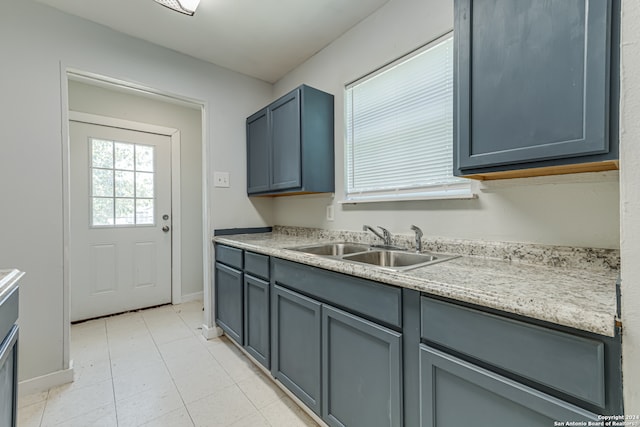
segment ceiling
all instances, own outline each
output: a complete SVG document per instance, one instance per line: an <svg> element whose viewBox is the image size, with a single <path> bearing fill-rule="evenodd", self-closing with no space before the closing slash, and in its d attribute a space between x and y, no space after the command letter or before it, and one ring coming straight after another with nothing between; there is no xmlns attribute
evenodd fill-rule
<svg viewBox="0 0 640 427"><path fill-rule="evenodd" d="M385 0L202 0L198 9L193 17L177 13L150 0L36 0L62 11L109 27L115 30L272 83L276 81L389 1Z"/></svg>

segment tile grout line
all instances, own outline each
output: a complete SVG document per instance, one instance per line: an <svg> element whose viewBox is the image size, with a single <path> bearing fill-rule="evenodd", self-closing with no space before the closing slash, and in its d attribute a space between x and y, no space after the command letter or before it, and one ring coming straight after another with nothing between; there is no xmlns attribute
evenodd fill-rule
<svg viewBox="0 0 640 427"><path fill-rule="evenodd" d="M176 389L186 411L193 426L197 426L182 395L175 381L175 379L165 360L164 356L161 351L148 325L145 317L143 312L141 317L157 350L159 355L162 360L163 364L169 375L172 383ZM183 320L175 311L172 303L172 308L174 313ZM148 421L153 421L152 419Z"/></svg>
<svg viewBox="0 0 640 427"><path fill-rule="evenodd" d="M109 360L109 370L112 388L113 402L116 420L116 427L120 426L119 425L118 416L118 411L115 391L115 387L113 375L112 361L111 356L111 347L109 337L109 330L106 318L104 322L106 340L107 342L107 349Z"/></svg>
<svg viewBox="0 0 640 427"><path fill-rule="evenodd" d="M44 415L48 402L50 389L49 389L45 392L47 393L46 397L44 401L45 403L41 414L40 415L40 420L38 424L39 427L42 427L43 419L44 419Z"/></svg>
<svg viewBox="0 0 640 427"><path fill-rule="evenodd" d="M206 345L206 344L198 339L198 341L200 344L220 366L229 376L232 379L233 383L246 398L248 402L252 405L258 414L266 421L269 426L273 426L268 419L264 416L262 412L238 384L239 383L235 378L231 376L229 371L225 368L224 364L219 361ZM234 424L240 421L253 415L254 414L247 414L234 422ZM182 319L182 320L186 325L186 322L179 313L175 313ZM195 334L196 338L200 338ZM188 328L190 326L187 324ZM206 398L206 396L202 398Z"/></svg>

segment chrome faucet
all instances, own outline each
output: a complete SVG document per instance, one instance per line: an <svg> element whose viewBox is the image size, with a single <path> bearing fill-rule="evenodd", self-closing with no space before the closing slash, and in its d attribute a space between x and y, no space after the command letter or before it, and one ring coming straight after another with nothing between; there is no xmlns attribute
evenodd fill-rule
<svg viewBox="0 0 640 427"><path fill-rule="evenodd" d="M378 226L382 232L384 234L381 234L376 230L372 227L368 225L363 225L363 231L370 231L379 238L383 240L385 246L386 245L391 245L391 233L386 229L382 227Z"/></svg>
<svg viewBox="0 0 640 427"><path fill-rule="evenodd" d="M412 229L415 233L416 247L416 252L420 253L421 251L422 253L422 241L423 233L421 229L415 225L411 225L411 231Z"/></svg>
<svg viewBox="0 0 640 427"><path fill-rule="evenodd" d="M380 226L377 227L382 230L384 238L383 238L385 246L391 246L392 244L391 239L392 237L390 232L386 229Z"/></svg>

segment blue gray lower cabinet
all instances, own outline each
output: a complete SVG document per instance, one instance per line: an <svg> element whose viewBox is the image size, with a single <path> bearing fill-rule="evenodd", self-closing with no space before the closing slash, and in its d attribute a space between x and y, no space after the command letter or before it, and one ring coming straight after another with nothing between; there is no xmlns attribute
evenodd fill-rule
<svg viewBox="0 0 640 427"><path fill-rule="evenodd" d="M17 425L17 350L18 326L14 325L10 332L0 345L0 425L9 427Z"/></svg>
<svg viewBox="0 0 640 427"><path fill-rule="evenodd" d="M216 322L224 331L228 336L240 344L243 344L243 272L235 269L223 264L216 262L215 267L215 304Z"/></svg>
<svg viewBox="0 0 640 427"><path fill-rule="evenodd" d="M331 427L411 426L438 427L517 425L532 427L553 425L555 421L597 420L597 414L622 414L621 346L619 334L611 338L550 325L508 314L437 298L409 289L404 289L259 254L244 252L244 259L232 251L222 250L221 258L240 267L216 263L216 320L228 336L242 344L255 359L271 370L271 374Z"/></svg>
<svg viewBox="0 0 640 427"><path fill-rule="evenodd" d="M16 287L5 297L0 302L0 426L5 427L15 427L17 424L18 374L18 343L19 327L17 323L18 318L19 296L19 289Z"/></svg>
<svg viewBox="0 0 640 427"><path fill-rule="evenodd" d="M249 275L245 273L244 280L244 329L245 349L259 362L268 370L270 366L269 319L269 283L263 280Z"/></svg>
<svg viewBox="0 0 640 427"><path fill-rule="evenodd" d="M304 403L317 414L321 416L321 304L312 299L276 285L272 287L271 297L272 305L272 319L271 323L272 335L272 375L279 380Z"/></svg>
<svg viewBox="0 0 640 427"><path fill-rule="evenodd" d="M402 423L402 334L338 309L322 305L322 374L323 418L330 426L341 427L362 427L391 426L400 427Z"/></svg>
<svg viewBox="0 0 640 427"><path fill-rule="evenodd" d="M423 344L420 346L421 410L421 427L448 427L471 426L481 427L510 426L545 427L554 425L554 421L598 421L597 415L487 370L430 347Z"/></svg>

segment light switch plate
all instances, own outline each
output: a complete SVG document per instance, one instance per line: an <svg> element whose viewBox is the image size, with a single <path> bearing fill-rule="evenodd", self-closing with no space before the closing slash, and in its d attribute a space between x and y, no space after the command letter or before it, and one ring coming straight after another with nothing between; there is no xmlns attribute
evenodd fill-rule
<svg viewBox="0 0 640 427"><path fill-rule="evenodd" d="M326 220L329 221L334 221L334 206L332 205L327 205L326 208Z"/></svg>
<svg viewBox="0 0 640 427"><path fill-rule="evenodd" d="M229 172L223 172L215 171L214 174L214 186L217 187L230 187L230 185Z"/></svg>

